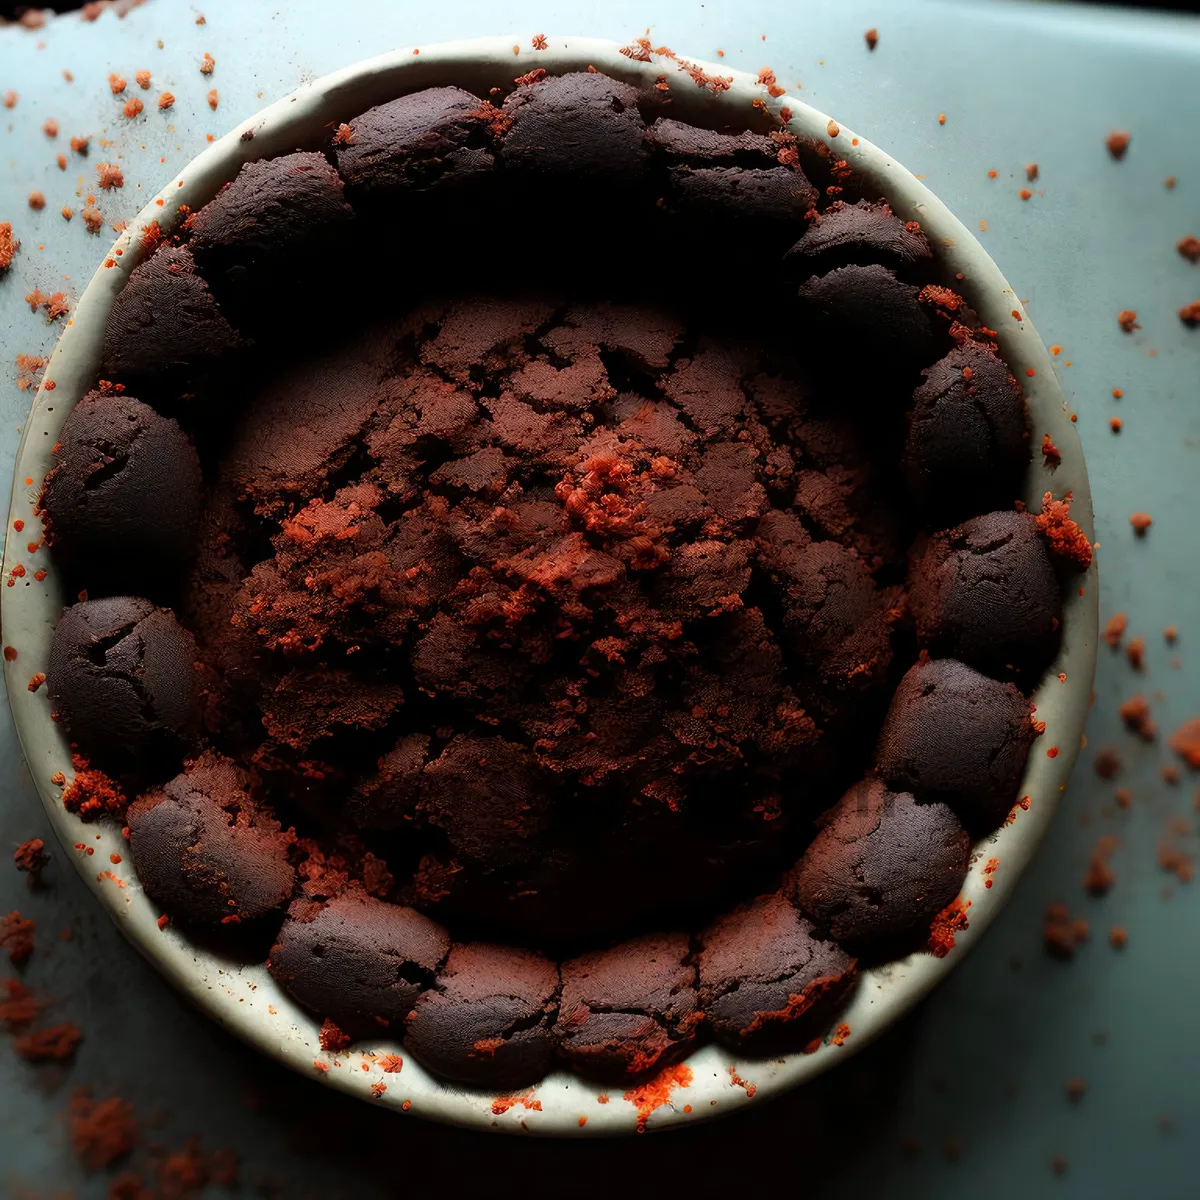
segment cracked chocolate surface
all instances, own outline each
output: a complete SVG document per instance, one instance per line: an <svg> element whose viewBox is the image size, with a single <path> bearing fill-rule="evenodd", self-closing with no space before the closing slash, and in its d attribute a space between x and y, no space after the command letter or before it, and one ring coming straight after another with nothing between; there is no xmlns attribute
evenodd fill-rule
<svg viewBox="0 0 1200 1200"><path fill-rule="evenodd" d="M687 935L646 935L603 951L578 957L562 963L562 997L556 1031L560 1053L582 1074L605 1080L622 1081L649 1072L685 1055L690 1050L703 1018L697 1000L695 967L690 963L690 948Z"/></svg>
<svg viewBox="0 0 1200 1200"><path fill-rule="evenodd" d="M986 831L1001 825L1015 801L1034 733L1028 701L1015 685L994 680L953 659L936 659L914 664L897 686L876 748L876 769L895 788L948 803L971 830Z"/></svg>
<svg viewBox="0 0 1200 1200"><path fill-rule="evenodd" d="M824 1031L857 982L856 961L835 942L818 937L813 925L779 892L748 901L721 917L698 935L699 998L709 1028L716 1039L737 1051L754 1055L768 1055L801 1045Z"/></svg>
<svg viewBox="0 0 1200 1200"><path fill-rule="evenodd" d="M57 710L73 741L98 762L149 767L178 755L193 730L196 702L196 686L193 667L197 647L191 634L180 626L170 609L156 607L148 600L125 595L78 602L66 610L55 628L46 679Z"/></svg>
<svg viewBox="0 0 1200 1200"><path fill-rule="evenodd" d="M279 822L252 802L249 775L230 760L208 751L160 789L146 791L133 802L127 813L132 859L139 881L149 895L168 912L187 923L211 926L258 921L272 913L282 913L292 896L296 876L288 858L289 838L282 832Z"/></svg>
<svg viewBox="0 0 1200 1200"><path fill-rule="evenodd" d="M129 396L107 396L91 391L74 406L63 425L55 451L55 465L47 476L39 505L55 560L78 571L81 563L112 577L130 569L169 577L180 570L194 551L201 506L201 469L196 450L177 422Z"/></svg>
<svg viewBox="0 0 1200 1200"><path fill-rule="evenodd" d="M937 657L953 657L997 677L1017 677L1028 687L1047 668L1057 650L1062 613L1061 592L1049 554L1031 514L999 510L976 517L931 538L927 548L910 570L910 608L921 644Z"/></svg>
<svg viewBox="0 0 1200 1200"><path fill-rule="evenodd" d="M495 1088L521 1087L539 1079L548 1070L554 1050L553 1025L558 1006L559 974L555 963L529 950L483 943L454 945L432 988L421 992L406 1022L405 1045L415 1058L430 1070L459 1082Z"/></svg>
<svg viewBox="0 0 1200 1200"><path fill-rule="evenodd" d="M920 803L909 793L891 791L881 780L867 779L853 786L823 818L816 837L787 877L783 891L820 931L853 948L891 949L908 938L918 940L933 917L956 897L966 874L971 839L949 807L939 802Z"/></svg>
<svg viewBox="0 0 1200 1200"><path fill-rule="evenodd" d="M297 900L269 955L270 972L300 1004L337 1022L345 1031L359 1034L372 1030L381 1037L392 1024L403 1022L422 990L430 986L451 949L447 930L411 908L383 902L353 888L321 905Z"/></svg>
<svg viewBox="0 0 1200 1200"><path fill-rule="evenodd" d="M906 223L897 218L885 200L871 201L861 200L853 204L836 201L814 217L804 235L784 256L785 269L799 273L821 273L837 267L882 265L898 271L923 267L931 261L932 255L928 242L916 223Z"/></svg>

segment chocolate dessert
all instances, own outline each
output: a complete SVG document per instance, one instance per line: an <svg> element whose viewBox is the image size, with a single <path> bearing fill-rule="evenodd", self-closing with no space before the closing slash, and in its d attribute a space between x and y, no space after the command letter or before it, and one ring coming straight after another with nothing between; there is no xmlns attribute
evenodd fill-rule
<svg viewBox="0 0 1200 1200"><path fill-rule="evenodd" d="M68 418L41 505L56 566L90 594L59 620L48 676L56 711L78 754L119 777L139 881L169 917L211 939L261 929L274 978L321 1023L325 1050L401 1040L411 1058L454 1083L493 1090L528 1086L557 1064L620 1086L669 1066L710 1036L741 1054L776 1055L820 1045L855 986L857 962L920 950L965 879L971 838L996 828L1014 804L1034 731L1028 696L1057 650L1061 586L1039 523L1015 504L1030 448L1023 400L989 333L945 286L921 226L788 130L703 129L672 118L669 98L593 72L552 77L536 71L487 101L455 87L428 89L347 118L324 144L251 164L135 267L108 320L101 388ZM331 256L353 286L331 285Z"/></svg>

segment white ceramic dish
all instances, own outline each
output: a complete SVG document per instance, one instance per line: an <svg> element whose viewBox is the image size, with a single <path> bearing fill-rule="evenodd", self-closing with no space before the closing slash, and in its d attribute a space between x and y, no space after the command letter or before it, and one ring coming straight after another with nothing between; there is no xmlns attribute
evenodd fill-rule
<svg viewBox="0 0 1200 1200"><path fill-rule="evenodd" d="M1021 303L983 247L928 189L880 149L843 126L832 140L830 118L787 94L772 99L754 76L709 63L692 63L729 83L721 92L697 86L673 56L656 54L646 63L621 54L619 43L583 38L549 38L543 51L525 34L397 50L319 79L261 111L201 153L147 205L117 241L88 286L44 373L18 452L3 564L6 586L0 594L4 644L18 654L4 665L8 695L27 762L61 844L124 933L169 980L211 1017L263 1052L331 1086L386 1106L462 1126L560 1136L621 1135L639 1129L638 1104L574 1075L557 1071L515 1100L456 1087L431 1076L407 1056L399 1073L385 1074L358 1050L336 1055L319 1050L318 1023L280 990L262 965L245 966L198 947L173 928L158 929L159 909L142 891L127 861L113 867L109 856L127 849L118 829L85 824L63 809L55 773L73 774L67 742L51 716L45 687L30 691L31 677L45 670L52 631L65 602L51 563L26 549L40 528L33 507L63 421L73 404L94 384L104 323L113 299L141 258L141 232L152 220L169 229L181 204L200 207L247 161L321 143L331 125L398 95L432 85L457 84L481 95L538 66L552 73L595 68L643 86L665 75L678 117L701 124L764 127L761 106L790 109L792 131L823 139L885 194L901 218L920 220L949 277L961 272L961 288L986 325L998 330L1001 352L1026 389L1036 446L1047 432L1062 452L1062 464L1051 476L1034 456L1023 498L1036 512L1044 492L1074 492L1073 514L1092 535L1092 507L1082 450L1047 352L1027 318L1012 319ZM741 1060L712 1044L689 1057L690 1082L659 1088L667 1098L641 1123L653 1131L729 1112L801 1084L838 1064L893 1024L945 977L1001 910L1049 826L1078 752L1092 685L1098 633L1095 565L1066 598L1061 652L1033 698L1047 731L1035 745L1021 789L1030 802L1011 824L978 843L961 899L970 902L968 926L947 958L918 954L866 972L843 1018L851 1033L842 1043L770 1060ZM733 1074L755 1084L753 1100ZM371 1048L383 1054L400 1048L383 1042ZM985 878L983 868L993 858L1000 865ZM44 581L32 577L37 567L50 568Z"/></svg>

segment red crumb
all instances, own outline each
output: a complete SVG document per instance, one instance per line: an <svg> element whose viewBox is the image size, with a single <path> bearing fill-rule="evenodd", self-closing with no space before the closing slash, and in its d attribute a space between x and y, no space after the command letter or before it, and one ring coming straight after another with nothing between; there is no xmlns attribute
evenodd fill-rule
<svg viewBox="0 0 1200 1200"><path fill-rule="evenodd" d="M864 37L869 50L874 51L879 41L878 29L872 28L865 32Z"/></svg>
<svg viewBox="0 0 1200 1200"><path fill-rule="evenodd" d="M1061 500L1054 500L1050 491L1043 494L1042 511L1035 519L1037 527L1046 539L1051 553L1081 571L1087 570L1092 560L1092 545L1080 526L1069 516L1073 494L1069 493Z"/></svg>
<svg viewBox="0 0 1200 1200"><path fill-rule="evenodd" d="M326 1073L330 1070L330 1066L327 1062L320 1060L315 1060L314 1058L312 1065L319 1072Z"/></svg>
<svg viewBox="0 0 1200 1200"><path fill-rule="evenodd" d="M1178 637L1178 631L1177 627L1172 625L1164 628L1163 632L1164 640L1170 645L1174 645Z"/></svg>
<svg viewBox="0 0 1200 1200"><path fill-rule="evenodd" d="M111 73L108 77L108 82L113 95L122 93L126 87L126 80L115 73Z"/></svg>
<svg viewBox="0 0 1200 1200"><path fill-rule="evenodd" d="M397 1054L388 1054L381 1057L377 1063L378 1067L385 1073L396 1073L400 1072L403 1066L403 1060L401 1056Z"/></svg>
<svg viewBox="0 0 1200 1200"><path fill-rule="evenodd" d="M1114 792L1114 799L1119 808L1128 809L1132 806L1133 800L1133 795L1130 789L1123 787L1117 787Z"/></svg>
<svg viewBox="0 0 1200 1200"><path fill-rule="evenodd" d="M994 169L988 169L987 175L990 179L994 179L998 177L998 172Z"/></svg>
<svg viewBox="0 0 1200 1200"><path fill-rule="evenodd" d="M141 99L135 96L128 99L124 106L123 112L126 117L131 119L137 117L144 109L144 105Z"/></svg>
<svg viewBox="0 0 1200 1200"><path fill-rule="evenodd" d="M99 188L107 190L124 187L124 176L121 167L114 163L99 163L96 168L98 183Z"/></svg>
<svg viewBox="0 0 1200 1200"><path fill-rule="evenodd" d="M43 131L46 136L50 138L56 138L59 132L59 124L57 120L53 118L48 118L43 125Z"/></svg>
<svg viewBox="0 0 1200 1200"><path fill-rule="evenodd" d="M135 73L135 79L139 86L144 90L149 89L151 82L151 71L142 69Z"/></svg>
<svg viewBox="0 0 1200 1200"><path fill-rule="evenodd" d="M1157 734L1157 725L1151 718L1149 706L1144 695L1139 693L1122 703L1119 709L1119 715L1126 728L1135 734L1144 741L1149 742L1153 741Z"/></svg>
<svg viewBox="0 0 1200 1200"><path fill-rule="evenodd" d="M31 956L34 949L34 934L36 930L36 921L23 917L19 911L14 911L0 918L0 949L7 950L11 963L16 966L22 966Z"/></svg>
<svg viewBox="0 0 1200 1200"><path fill-rule="evenodd" d="M46 201L43 193L39 191L33 191L28 198L28 204L30 208L36 211L42 210L45 206Z"/></svg>
<svg viewBox="0 0 1200 1200"><path fill-rule="evenodd" d="M1109 422L1110 428L1114 434L1119 434L1123 427L1123 422L1120 417L1112 416Z"/></svg>
<svg viewBox="0 0 1200 1200"><path fill-rule="evenodd" d="M353 144L353 129L349 124L341 123L334 133L331 140L335 145L349 145Z"/></svg>
<svg viewBox="0 0 1200 1200"><path fill-rule="evenodd" d="M1112 131L1105 140L1105 144L1113 160L1119 160L1123 158L1132 138L1128 131Z"/></svg>
<svg viewBox="0 0 1200 1200"><path fill-rule="evenodd" d="M80 215L89 233L98 234L103 226L103 216L98 208L89 204L80 211Z"/></svg>
<svg viewBox="0 0 1200 1200"><path fill-rule="evenodd" d="M1026 201L1032 197L1033 192L1026 188L1021 188L1018 193L1020 200Z"/></svg>
<svg viewBox="0 0 1200 1200"><path fill-rule="evenodd" d="M164 92L158 97L157 105L160 110L165 110L171 108L175 102L175 96L169 92Z"/></svg>
<svg viewBox="0 0 1200 1200"><path fill-rule="evenodd" d="M9 89L4 94L2 100L4 107L10 109L14 108L18 101L19 95L15 90Z"/></svg>
<svg viewBox="0 0 1200 1200"><path fill-rule="evenodd" d="M15 1051L29 1062L36 1063L68 1060L73 1056L82 1040L82 1034L75 1024L68 1022L32 1031L16 1037L13 1044Z"/></svg>
<svg viewBox="0 0 1200 1200"><path fill-rule="evenodd" d="M1200 299L1190 303L1178 310L1178 315L1181 321L1190 327L1195 327L1200 325Z"/></svg>
<svg viewBox="0 0 1200 1200"><path fill-rule="evenodd" d="M52 320L67 314L71 310L64 292L49 294L42 293L39 288L33 291L25 296L25 302L29 304L31 312L36 312L39 307L45 307L48 317ZM33 544L35 551L37 544Z"/></svg>
<svg viewBox="0 0 1200 1200"><path fill-rule="evenodd" d="M65 204L61 210L61 214L65 220L70 221L74 214L73 210Z"/></svg>
<svg viewBox="0 0 1200 1200"><path fill-rule="evenodd" d="M32 838L19 845L14 852L13 859L17 870L29 873L31 885L40 881L40 873L50 861L48 855L45 851L43 839L38 838Z"/></svg>
<svg viewBox="0 0 1200 1200"><path fill-rule="evenodd" d="M1044 465L1052 469L1054 469L1061 465L1061 454L1049 434L1044 434L1042 441L1042 452L1044 459Z"/></svg>
<svg viewBox="0 0 1200 1200"><path fill-rule="evenodd" d="M1052 759L1057 758L1059 751L1059 747L1053 746L1046 750L1046 756Z"/></svg>
<svg viewBox="0 0 1200 1200"><path fill-rule="evenodd" d="M133 1116L133 1109L128 1102L117 1096L99 1102L93 1101L86 1092L81 1091L72 1096L68 1110L68 1126L73 1150L82 1160L87 1170L94 1171L108 1167L129 1154L137 1141L139 1132Z"/></svg>
<svg viewBox="0 0 1200 1200"><path fill-rule="evenodd" d="M522 86L535 84L544 79L547 73L545 69L541 68L535 68L529 72L518 77L515 77L514 81L518 86Z"/></svg>
<svg viewBox="0 0 1200 1200"><path fill-rule="evenodd" d="M1177 243L1176 248L1179 254L1193 264L1200 263L1200 239L1188 234Z"/></svg>
<svg viewBox="0 0 1200 1200"><path fill-rule="evenodd" d="M1102 778L1108 780L1115 778L1121 769L1121 762L1115 747L1103 747L1096 755L1094 766L1097 775Z"/></svg>
<svg viewBox="0 0 1200 1200"><path fill-rule="evenodd" d="M1043 930L1043 943L1048 953L1065 961L1073 957L1077 947L1087 941L1089 934L1087 923L1081 920L1073 920L1066 905L1061 903L1051 903L1046 908Z"/></svg>
<svg viewBox="0 0 1200 1200"><path fill-rule="evenodd" d="M534 50L546 50L548 47L548 42L545 34L535 34L531 40L531 45Z"/></svg>
<svg viewBox="0 0 1200 1200"><path fill-rule="evenodd" d="M1026 165L1025 171L1027 179L1032 182L1038 178L1039 170L1037 162L1032 162Z"/></svg>
<svg viewBox="0 0 1200 1200"><path fill-rule="evenodd" d="M63 793L63 804L67 811L77 813L84 820L91 820L103 815L122 817L128 805L128 800L117 784L103 772L91 768L82 760L77 760L76 774L71 784Z"/></svg>
<svg viewBox="0 0 1200 1200"><path fill-rule="evenodd" d="M919 301L933 304L950 312L954 312L961 308L964 302L962 297L950 289L939 285L931 284L923 287L918 296Z"/></svg>
<svg viewBox="0 0 1200 1200"><path fill-rule="evenodd" d="M344 1050L350 1045L353 1039L331 1020L327 1018L323 1023L318 1036L322 1050L333 1051Z"/></svg>
<svg viewBox="0 0 1200 1200"><path fill-rule="evenodd" d="M1152 519L1149 514L1142 512L1135 512L1130 516L1129 522L1138 537L1143 536L1152 523Z"/></svg>
<svg viewBox="0 0 1200 1200"><path fill-rule="evenodd" d="M214 88L207 93L207 102L210 108L215 111L217 109L219 100L218 90Z"/></svg>
<svg viewBox="0 0 1200 1200"><path fill-rule="evenodd" d="M202 74L208 75L213 72L215 65L215 60L210 53L206 52L202 55L199 69Z"/></svg>
<svg viewBox="0 0 1200 1200"><path fill-rule="evenodd" d="M687 1088L694 1079L692 1070L683 1063L667 1067L643 1084L631 1089L624 1094L624 1099L634 1105L637 1111L637 1132L644 1133L650 1117L657 1109L670 1102L670 1093L676 1087Z"/></svg>
<svg viewBox="0 0 1200 1200"><path fill-rule="evenodd" d="M65 155L61 153L56 155L56 163L60 170L66 170L67 164L67 159Z"/></svg>
<svg viewBox="0 0 1200 1200"><path fill-rule="evenodd" d="M1137 315L1136 311L1126 309L1119 312L1117 318L1118 324L1122 330L1127 334L1140 327L1137 321Z"/></svg>
<svg viewBox="0 0 1200 1200"><path fill-rule="evenodd" d="M1193 859L1174 841L1182 834L1169 823L1165 838L1159 842L1157 849L1157 862L1161 869L1173 873L1180 883L1190 883L1195 877L1195 865Z"/></svg>
<svg viewBox="0 0 1200 1200"><path fill-rule="evenodd" d="M1077 1102L1082 1099L1086 1091L1086 1083L1081 1077L1073 1077L1068 1079L1065 1088L1067 1096L1072 1102Z"/></svg>
<svg viewBox="0 0 1200 1200"><path fill-rule="evenodd" d="M840 134L840 127L837 122L832 119L831 118L827 124L827 133L830 138L837 138Z"/></svg>
<svg viewBox="0 0 1200 1200"><path fill-rule="evenodd" d="M387 1092L387 1085L382 1081L376 1081L371 1086L371 1091L374 1096L378 1098Z"/></svg>
<svg viewBox="0 0 1200 1200"><path fill-rule="evenodd" d="M1200 769L1200 717L1195 717L1183 722L1168 740L1169 747L1184 760L1187 765L1194 769Z"/></svg>
<svg viewBox="0 0 1200 1200"><path fill-rule="evenodd" d="M494 1100L491 1107L492 1114L497 1116L502 1115L514 1107L521 1106L528 1111L542 1111L541 1101L535 1098L532 1089L524 1093L501 1096Z"/></svg>
<svg viewBox="0 0 1200 1200"><path fill-rule="evenodd" d="M958 898L934 917L930 927L930 933L927 945L929 952L937 958L943 958L956 946L955 934L965 930L969 927L967 912L972 902Z"/></svg>
<svg viewBox="0 0 1200 1200"><path fill-rule="evenodd" d="M1166 189L1171 190L1175 188L1177 182L1176 177L1172 175L1168 175L1163 181L1163 185Z"/></svg>
<svg viewBox="0 0 1200 1200"><path fill-rule="evenodd" d="M148 258L165 240L161 227L157 221L151 221L144 228L141 235L141 243L144 255Z"/></svg>
<svg viewBox="0 0 1200 1200"><path fill-rule="evenodd" d="M588 1119L586 1115L581 1115L578 1119L578 1124L580 1128L586 1126Z"/></svg>
<svg viewBox="0 0 1200 1200"><path fill-rule="evenodd" d="M1179 769L1173 765L1165 765L1160 768L1160 776L1165 783L1172 786L1178 785L1180 781L1180 776Z"/></svg>
<svg viewBox="0 0 1200 1200"><path fill-rule="evenodd" d="M1084 878L1084 886L1093 895L1104 895L1116 881L1116 876L1110 865L1109 860L1119 846L1119 840L1113 835L1103 835L1097 841L1091 853L1088 869Z"/></svg>
<svg viewBox="0 0 1200 1200"><path fill-rule="evenodd" d="M745 1091L747 1098L751 1098L757 1093L757 1085L751 1083L740 1076L735 1065L730 1065L727 1069L730 1077L732 1086L741 1086Z"/></svg>
<svg viewBox="0 0 1200 1200"><path fill-rule="evenodd" d="M1104 631L1104 637L1109 646L1115 649L1119 646L1122 637L1127 627L1127 619L1126 614L1119 612L1112 615L1106 625Z"/></svg>
<svg viewBox="0 0 1200 1200"><path fill-rule="evenodd" d="M1128 939L1127 932L1123 926L1113 926L1109 932L1109 937L1110 943L1114 949L1122 949L1126 946Z"/></svg>
<svg viewBox="0 0 1200 1200"><path fill-rule="evenodd" d="M1126 654L1130 664L1134 670L1143 670L1145 647L1145 639L1139 636L1131 639L1126 648Z"/></svg>
<svg viewBox="0 0 1200 1200"><path fill-rule="evenodd" d="M28 1027L36 1018L43 1001L32 993L17 979L0 980L0 1020L9 1033L18 1033Z"/></svg>
<svg viewBox="0 0 1200 1200"><path fill-rule="evenodd" d="M946 115L942 112L938 117L938 124L944 126L946 122Z"/></svg>
<svg viewBox="0 0 1200 1200"><path fill-rule="evenodd" d="M13 237L11 222L0 222L0 271L7 270L11 264L14 256L20 245L20 241Z"/></svg>
<svg viewBox="0 0 1200 1200"><path fill-rule="evenodd" d="M157 918L156 923L157 927L161 930L165 929L169 924L169 916L166 914L162 914Z"/></svg>

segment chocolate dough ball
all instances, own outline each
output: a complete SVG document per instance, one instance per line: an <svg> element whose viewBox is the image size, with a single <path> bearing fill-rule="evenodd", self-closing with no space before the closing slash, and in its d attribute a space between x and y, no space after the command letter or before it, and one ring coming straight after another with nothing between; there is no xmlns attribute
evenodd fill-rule
<svg viewBox="0 0 1200 1200"><path fill-rule="evenodd" d="M421 991L431 985L450 948L450 937L442 927L414 910L375 899L354 888L323 905L297 904L281 929L268 961L271 973L299 1003L321 1017L330 1018L352 1036L385 1029L393 1022L404 1021Z"/></svg>
<svg viewBox="0 0 1200 1200"><path fill-rule="evenodd" d="M278 260L313 252L315 242L355 216L344 198L342 179L320 152L298 152L244 164L233 181L226 183L211 201L189 216L184 225L192 232L188 247L204 268L223 273L250 271Z"/></svg>
<svg viewBox="0 0 1200 1200"><path fill-rule="evenodd" d="M188 248L164 245L132 271L125 285L113 301L105 331L100 368L103 378L121 382L135 382L165 375L175 377L212 366L240 346L240 338L221 313Z"/></svg>
<svg viewBox="0 0 1200 1200"><path fill-rule="evenodd" d="M483 943L454 945L433 986L422 992L407 1020L404 1046L426 1069L460 1083L489 1088L515 1088L538 1081L550 1067L554 1046L553 1025L558 1005L559 976L556 964L530 950Z"/></svg>
<svg viewBox="0 0 1200 1200"><path fill-rule="evenodd" d="M422 806L432 824L444 829L455 850L471 859L495 865L519 860L532 851L531 840L545 828L552 799L530 751L498 737L483 738L468 734L456 734L441 753L424 768L424 797Z"/></svg>
<svg viewBox="0 0 1200 1200"><path fill-rule="evenodd" d="M919 803L911 794L891 791L880 779L866 779L854 785L822 819L818 834L785 880L784 893L821 931L854 950L889 953L901 944L918 939L934 916L954 900L966 876L971 840L950 808L941 803Z"/></svg>
<svg viewBox="0 0 1200 1200"><path fill-rule="evenodd" d="M811 278L800 286L798 294L803 316L813 321L829 340L830 350L856 351L856 363L870 365L870 356L879 355L891 370L928 360L933 354L934 338L931 323L918 298L920 288L900 281L891 269L877 263L866 266L845 266Z"/></svg>
<svg viewBox="0 0 1200 1200"><path fill-rule="evenodd" d="M602 186L607 193L640 184L647 169L649 154L643 140L644 125L637 106L638 94L634 88L602 74L582 72L549 77L517 88L504 102L504 111L513 121L503 141L501 155L506 171L536 179L543 184L568 185L572 188Z"/></svg>
<svg viewBox="0 0 1200 1200"><path fill-rule="evenodd" d="M139 796L128 809L127 818L133 866L144 889L171 917L194 925L215 926L252 922L282 910L291 898L295 874L287 858L290 840L273 817L261 810L249 796L249 777L232 761L210 751L200 758L186 764L184 771L166 784Z"/></svg>
<svg viewBox="0 0 1200 1200"><path fill-rule="evenodd" d="M63 426L55 452L56 464L47 476L39 504L55 559L73 573L82 572L91 586L119 575L126 585L140 578L156 579L177 574L194 552L201 507L201 469L195 449L178 424L132 397L89 393L73 407Z"/></svg>
<svg viewBox="0 0 1200 1200"><path fill-rule="evenodd" d="M1018 384L994 350L975 342L966 342L924 371L924 381L914 392L904 459L910 488L922 506L942 516L966 516L1011 505L1020 492L1021 479L1029 464L1029 436L1024 404Z"/></svg>
<svg viewBox="0 0 1200 1200"><path fill-rule="evenodd" d="M581 955L562 964L562 997L556 1031L560 1052L579 1073L614 1082L624 1081L681 1058L690 1051L703 1018L697 1003L695 966L691 964L688 937L683 934L640 936L604 951Z"/></svg>
<svg viewBox="0 0 1200 1200"><path fill-rule="evenodd" d="M824 1033L857 981L856 961L834 942L818 937L812 924L780 893L761 896L716 919L698 938L700 1001L709 1027L717 1040L742 1054L771 1055L797 1050Z"/></svg>
<svg viewBox="0 0 1200 1200"><path fill-rule="evenodd" d="M50 653L48 684L55 706L73 742L95 762L144 767L179 753L190 735L196 714L195 645L192 635L181 627L172 612L139 597L116 596L79 602L66 610L56 627Z"/></svg>
<svg viewBox="0 0 1200 1200"><path fill-rule="evenodd" d="M667 118L659 118L647 130L645 136L646 143L671 166L686 163L695 166L716 166L752 168L771 168L778 165L778 148L770 138L747 130L735 134L721 133Z"/></svg>
<svg viewBox="0 0 1200 1200"><path fill-rule="evenodd" d="M785 236L794 237L806 213L817 201L817 191L798 170L783 166L757 169L732 166L710 167L677 166L669 171L669 203L681 221L693 228L719 229L722 238L749 239L757 246L763 238Z"/></svg>
<svg viewBox="0 0 1200 1200"><path fill-rule="evenodd" d="M352 119L347 141L334 141L338 169L353 200L380 203L400 201L423 194L441 197L487 179L494 165L493 136L481 99L458 87L436 87L403 96L369 110Z"/></svg>
<svg viewBox="0 0 1200 1200"><path fill-rule="evenodd" d="M815 216L804 235L785 255L785 269L796 275L808 275L850 265L866 267L878 264L900 272L923 267L933 258L928 242L916 222L903 223L893 212L885 200L861 200L854 204L836 201L823 212Z"/></svg>
<svg viewBox="0 0 1200 1200"><path fill-rule="evenodd" d="M1060 589L1049 554L1030 514L999 510L979 516L933 537L924 553L910 571L910 608L920 643L935 657L953 657L996 677L1016 677L1031 686L1053 659L1058 644L1062 610Z"/></svg>
<svg viewBox="0 0 1200 1200"><path fill-rule="evenodd" d="M938 659L915 663L897 686L881 732L876 753L876 768L891 787L914 793L923 800L940 800L952 807L966 826L981 833L1001 825L1014 803L1034 734L1028 701L1014 684L998 682L953 659Z"/></svg>

